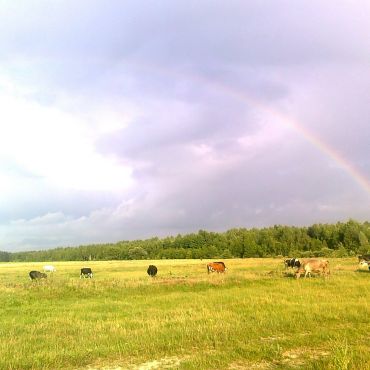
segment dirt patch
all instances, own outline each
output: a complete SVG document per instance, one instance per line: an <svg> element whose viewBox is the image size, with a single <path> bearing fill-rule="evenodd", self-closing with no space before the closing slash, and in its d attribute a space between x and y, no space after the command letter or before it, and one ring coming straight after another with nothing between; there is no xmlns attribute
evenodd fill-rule
<svg viewBox="0 0 370 370"><path fill-rule="evenodd" d="M318 359L322 357L327 356L331 353L329 352L324 350L318 349L308 348L302 347L304 348L298 348L286 351L281 354L283 358L280 362L284 364L289 363L290 365L297 366L297 367L303 365L307 359Z"/></svg>
<svg viewBox="0 0 370 370"><path fill-rule="evenodd" d="M143 370L166 369L173 369L177 368L180 364L182 359L175 357L166 357L158 360L154 360L148 361L144 363L136 365L121 365L115 364L117 365L95 366L88 366L85 370Z"/></svg>
<svg viewBox="0 0 370 370"><path fill-rule="evenodd" d="M260 337L261 341L270 342L278 340L282 340L286 338L286 336L271 336L267 337Z"/></svg>
<svg viewBox="0 0 370 370"><path fill-rule="evenodd" d="M276 366L275 365L266 361L262 361L257 363L246 362L242 361L238 361L233 363L229 365L228 370L265 370L272 369Z"/></svg>
<svg viewBox="0 0 370 370"><path fill-rule="evenodd" d="M148 362L138 365L132 366L134 367L129 367L130 370L142 370L163 369L172 369L179 366L181 362L181 360L177 357L167 357L159 360L148 361Z"/></svg>

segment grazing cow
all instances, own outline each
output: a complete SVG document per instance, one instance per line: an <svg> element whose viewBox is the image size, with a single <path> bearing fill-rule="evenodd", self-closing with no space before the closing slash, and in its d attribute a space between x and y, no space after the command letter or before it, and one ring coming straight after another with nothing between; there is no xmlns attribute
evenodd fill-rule
<svg viewBox="0 0 370 370"><path fill-rule="evenodd" d="M365 255L358 256L359 263L363 262L361 261L370 262L370 254L363 254Z"/></svg>
<svg viewBox="0 0 370 370"><path fill-rule="evenodd" d="M44 273L42 273L38 271L32 271L28 273L30 274L29 275L31 280L35 280L45 278L47 278L47 275Z"/></svg>
<svg viewBox="0 0 370 370"><path fill-rule="evenodd" d="M295 258L290 258L292 259L288 259L284 261L285 266L286 268L290 267L292 268L297 267L299 268L301 264L299 259Z"/></svg>
<svg viewBox="0 0 370 370"><path fill-rule="evenodd" d="M148 269L147 270L148 275L152 277L154 277L157 273L158 270L156 266L152 265L149 265Z"/></svg>
<svg viewBox="0 0 370 370"><path fill-rule="evenodd" d="M364 268L368 268L370 272L370 261L366 261L362 260L360 263L360 266Z"/></svg>
<svg viewBox="0 0 370 370"><path fill-rule="evenodd" d="M207 264L207 269L208 273L212 272L223 273L225 272L227 268L226 267L224 263L225 262L212 262Z"/></svg>
<svg viewBox="0 0 370 370"><path fill-rule="evenodd" d="M56 272L56 268L54 266L50 265L47 265L43 266L44 273L45 272L49 272L53 273L51 272Z"/></svg>
<svg viewBox="0 0 370 370"><path fill-rule="evenodd" d="M311 273L313 272L317 272L321 274L327 275L330 274L329 265L329 261L325 260L311 259L307 259L309 260L302 260L299 268L296 273L296 278L298 279L302 273L306 273L304 277L310 276L311 278Z"/></svg>
<svg viewBox="0 0 370 370"><path fill-rule="evenodd" d="M93 277L93 273L91 269L92 268L84 267L86 268L81 268L80 278L84 277L84 278L88 277L86 278L91 278Z"/></svg>

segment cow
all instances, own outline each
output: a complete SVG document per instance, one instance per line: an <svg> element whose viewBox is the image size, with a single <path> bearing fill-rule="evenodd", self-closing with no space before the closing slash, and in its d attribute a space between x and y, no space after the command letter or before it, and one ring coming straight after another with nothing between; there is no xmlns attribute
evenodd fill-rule
<svg viewBox="0 0 370 370"><path fill-rule="evenodd" d="M93 277L93 273L91 269L92 268L85 267L83 268L81 268L80 277L80 278L84 277L84 278L88 277L86 278L91 278Z"/></svg>
<svg viewBox="0 0 370 370"><path fill-rule="evenodd" d="M47 275L44 273L38 271L34 271L34 270L29 272L29 276L31 280L36 280L40 279L47 278Z"/></svg>
<svg viewBox="0 0 370 370"><path fill-rule="evenodd" d="M152 265L149 265L148 269L147 270L148 275L152 277L154 277L157 273L158 270L156 266Z"/></svg>
<svg viewBox="0 0 370 370"><path fill-rule="evenodd" d="M296 277L297 279L302 275L300 274L305 273L304 277L310 276L311 278L311 273L313 272L317 272L321 274L327 275L330 274L329 266L329 262L328 260L308 259L306 260L302 260L299 268L296 273Z"/></svg>
<svg viewBox="0 0 370 370"><path fill-rule="evenodd" d="M224 262L211 262L207 264L207 270L209 274L211 272L224 273L227 269L225 265Z"/></svg>
<svg viewBox="0 0 370 370"><path fill-rule="evenodd" d="M362 260L360 263L360 267L364 268L368 268L370 272L370 261L366 261Z"/></svg>
<svg viewBox="0 0 370 370"><path fill-rule="evenodd" d="M366 254L358 256L359 263L363 262L361 261L370 262L370 254Z"/></svg>
<svg viewBox="0 0 370 370"><path fill-rule="evenodd" d="M56 268L54 266L50 265L47 265L43 266L43 271L46 272L56 272Z"/></svg>
<svg viewBox="0 0 370 370"><path fill-rule="evenodd" d="M299 268L301 264L299 259L295 258L290 258L292 259L288 259L284 261L285 267L286 268L290 267L292 268L297 267Z"/></svg>

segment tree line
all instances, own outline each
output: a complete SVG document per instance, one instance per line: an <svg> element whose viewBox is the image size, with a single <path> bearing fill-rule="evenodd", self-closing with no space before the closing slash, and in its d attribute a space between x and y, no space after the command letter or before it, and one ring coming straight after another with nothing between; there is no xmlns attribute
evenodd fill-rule
<svg viewBox="0 0 370 370"><path fill-rule="evenodd" d="M19 252L0 252L0 262L66 261L95 260L177 259L233 258L291 256L298 257L340 257L353 256L370 252L370 223L366 221L362 223L354 220L333 224L317 224L307 227L300 227L276 225L272 227L260 228L234 228L224 232L211 232L203 230L193 233L162 238L155 237L145 240L121 241L114 243L83 245L76 247L62 247L46 250Z"/></svg>

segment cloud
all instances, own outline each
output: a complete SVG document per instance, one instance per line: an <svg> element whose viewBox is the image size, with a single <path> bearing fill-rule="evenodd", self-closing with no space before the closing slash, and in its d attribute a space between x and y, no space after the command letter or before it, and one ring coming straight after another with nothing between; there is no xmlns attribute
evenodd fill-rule
<svg viewBox="0 0 370 370"><path fill-rule="evenodd" d="M46 3L35 0L21 5L7 0L0 9L0 106L0 227L4 248L23 249L137 238L210 228L217 231L236 226L267 226L275 223L302 224L352 218L367 219L369 193L364 180L361 186L353 176L356 171L365 179L370 177L368 147L370 131L366 119L369 115L368 95L369 25L369 2L355 4L311 1L279 1L272 3L257 1L154 2L113 1L108 4L92 1Z"/></svg>
<svg viewBox="0 0 370 370"><path fill-rule="evenodd" d="M0 129L0 158L5 157L7 162L12 159L22 171L50 182L52 186L58 186L80 190L108 190L127 187L130 183L130 169L115 163L113 159L104 158L94 151L93 131L87 123L74 116L65 113L57 109L43 107L34 102L30 102L7 95L0 95L0 103L3 107L1 114L2 122Z"/></svg>

